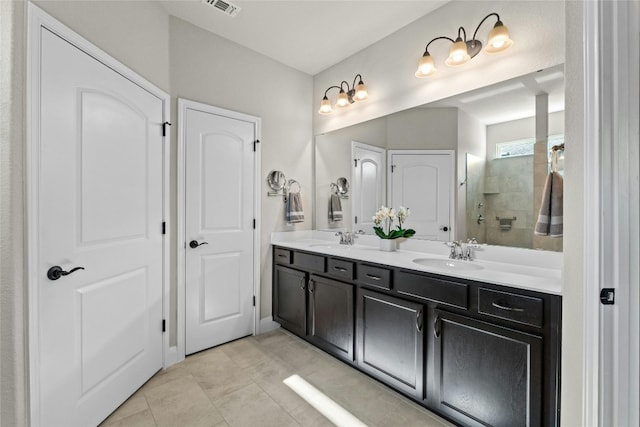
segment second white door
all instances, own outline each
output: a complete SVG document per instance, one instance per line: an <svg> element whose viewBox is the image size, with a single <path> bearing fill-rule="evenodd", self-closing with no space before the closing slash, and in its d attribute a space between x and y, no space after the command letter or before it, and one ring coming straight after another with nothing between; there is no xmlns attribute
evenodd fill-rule
<svg viewBox="0 0 640 427"><path fill-rule="evenodd" d="M391 173L389 179L389 204L397 210L401 205L410 209L410 215L406 223L406 228L416 229L416 237L432 240L449 241L453 235L452 228L453 221L454 167L454 151L388 151Z"/></svg>
<svg viewBox="0 0 640 427"><path fill-rule="evenodd" d="M217 108L182 100L185 152L185 280L186 326L185 343L186 355L229 341L252 334L254 322L254 145L256 138L256 122L226 116Z"/></svg>

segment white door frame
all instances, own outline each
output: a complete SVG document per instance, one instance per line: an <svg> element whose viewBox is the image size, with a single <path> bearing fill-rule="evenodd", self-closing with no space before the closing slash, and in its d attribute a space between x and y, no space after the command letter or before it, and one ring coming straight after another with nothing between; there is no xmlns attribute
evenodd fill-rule
<svg viewBox="0 0 640 427"><path fill-rule="evenodd" d="M389 172L387 174L387 202L389 205L392 198L392 174L390 169L392 165L391 159L394 154L399 154L410 155L414 154L419 155L450 155L451 169L452 176L450 182L450 199L449 230L450 236L455 236L456 228L456 213L455 209L457 196L456 189L456 182L457 178L456 169L456 150L399 150L387 150L387 168L389 168Z"/></svg>
<svg viewBox="0 0 640 427"><path fill-rule="evenodd" d="M583 352L584 360L582 368L583 392L582 408L583 425L638 425L640 417L638 406L639 391L638 316L638 202L637 183L638 165L638 77L639 11L635 2L611 2L599 0L584 3L584 24L583 28L585 81L584 154L584 283ZM606 287L615 288L615 305L602 306L598 299L600 289Z"/></svg>
<svg viewBox="0 0 640 427"><path fill-rule="evenodd" d="M372 151L381 154L382 160L384 164L381 170L382 176L382 201L385 205L387 202L387 173L386 162L387 164L386 148L380 147L373 145L353 140L351 142L351 159L355 161L356 157L355 150L359 149ZM356 211L356 198L362 197L355 191L356 175L357 167L353 167L351 175L351 182L354 187L352 194L352 203L350 224L353 230L361 229L363 227L355 223ZM370 214L375 214L375 211Z"/></svg>
<svg viewBox="0 0 640 427"><path fill-rule="evenodd" d="M39 76L41 68L39 28L44 27L147 91L161 100L163 104L163 123L170 118L170 96L138 74L30 2L28 2L27 49L27 92L25 169L26 229L26 257L28 320L27 328L29 387L29 414L31 423L39 419L40 401L40 372L37 359L39 352L39 314L37 310L39 297L38 282L39 271L38 246L39 242L38 227L39 170L40 158L39 151L40 141L40 83ZM163 221L168 224L170 220L169 197L170 143L168 133L163 140ZM170 290L168 278L170 277L170 255L169 234L163 237L163 317L169 324ZM169 333L164 333L163 338L163 367L170 365L170 348Z"/></svg>
<svg viewBox="0 0 640 427"><path fill-rule="evenodd" d="M178 361L183 360L186 352L185 347L185 314L186 289L185 276L186 241L185 229L186 223L186 192L185 185L186 163L186 129L184 125L188 107L204 112L253 123L255 128L255 137L259 142L261 138L261 118L181 98L178 98L178 129L177 162L177 266L177 353ZM254 192L253 213L256 223L253 235L253 266L254 270L253 281L253 289L256 301L254 309L254 336L260 332L260 214L260 193L259 188L261 172L261 143L256 143L254 162Z"/></svg>

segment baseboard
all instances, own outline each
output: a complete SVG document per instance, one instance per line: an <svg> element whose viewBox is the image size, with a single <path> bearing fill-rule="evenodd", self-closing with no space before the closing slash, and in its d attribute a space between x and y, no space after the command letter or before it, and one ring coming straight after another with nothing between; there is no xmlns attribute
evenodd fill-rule
<svg viewBox="0 0 640 427"><path fill-rule="evenodd" d="M280 328L280 324L274 321L273 321L271 317L265 317L260 320L259 331L257 331L257 335L272 331L273 330Z"/></svg>
<svg viewBox="0 0 640 427"><path fill-rule="evenodd" d="M167 368L174 364L175 364L184 360L184 354L181 358L178 352L177 346L172 346L167 349L165 353L164 364L163 368Z"/></svg>

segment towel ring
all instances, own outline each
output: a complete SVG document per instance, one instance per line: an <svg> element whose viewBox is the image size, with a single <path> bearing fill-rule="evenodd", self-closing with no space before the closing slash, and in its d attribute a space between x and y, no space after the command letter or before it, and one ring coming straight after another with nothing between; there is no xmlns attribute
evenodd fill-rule
<svg viewBox="0 0 640 427"><path fill-rule="evenodd" d="M294 184L298 186L297 191L293 191L296 192L300 192L301 188L301 186L296 180L292 179L289 179L287 183L287 192L291 192L291 188Z"/></svg>

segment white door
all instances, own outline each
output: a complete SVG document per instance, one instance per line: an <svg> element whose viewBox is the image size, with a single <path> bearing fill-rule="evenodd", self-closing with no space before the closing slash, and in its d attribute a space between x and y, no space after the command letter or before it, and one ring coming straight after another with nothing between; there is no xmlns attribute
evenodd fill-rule
<svg viewBox="0 0 640 427"><path fill-rule="evenodd" d="M185 141L185 245L186 355L235 339L252 334L254 321L253 282L254 255L253 246L254 222L254 142L256 138L255 123L218 114L219 110L199 104L198 108L187 106L182 125Z"/></svg>
<svg viewBox="0 0 640 427"><path fill-rule="evenodd" d="M162 367L163 213L163 101L48 30L41 27L40 126L39 164L35 165L38 187L36 198L38 255L37 314L39 332L35 365L39 375L39 407L32 424L50 426L89 426L98 424ZM60 270L71 274L60 276Z"/></svg>
<svg viewBox="0 0 640 427"><path fill-rule="evenodd" d="M354 168L352 181L354 186L352 193L353 213L353 230L361 230L368 234L374 234L372 218L381 205L385 204L385 184L386 178L385 169L385 149L370 145L352 141L352 155Z"/></svg>
<svg viewBox="0 0 640 427"><path fill-rule="evenodd" d="M402 206L410 209L410 215L403 227L415 229L417 237L432 240L449 241L453 235L452 228L454 221L453 197L454 191L454 151L389 151L389 163L391 167L391 173L389 177L390 205L396 209Z"/></svg>

